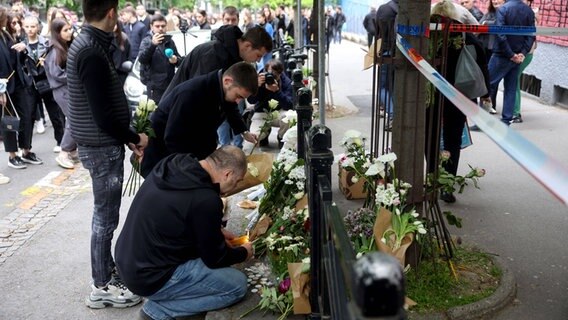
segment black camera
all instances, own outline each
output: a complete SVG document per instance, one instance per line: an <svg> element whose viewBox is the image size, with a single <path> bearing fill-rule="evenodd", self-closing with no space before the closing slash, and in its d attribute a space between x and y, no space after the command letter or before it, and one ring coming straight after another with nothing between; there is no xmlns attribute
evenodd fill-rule
<svg viewBox="0 0 568 320"><path fill-rule="evenodd" d="M181 32L185 34L188 31L190 27L188 21L185 19L180 19L179 28Z"/></svg>
<svg viewBox="0 0 568 320"><path fill-rule="evenodd" d="M272 85L276 83L276 82L275 78L273 74L269 72L265 73L265 83L268 85Z"/></svg>

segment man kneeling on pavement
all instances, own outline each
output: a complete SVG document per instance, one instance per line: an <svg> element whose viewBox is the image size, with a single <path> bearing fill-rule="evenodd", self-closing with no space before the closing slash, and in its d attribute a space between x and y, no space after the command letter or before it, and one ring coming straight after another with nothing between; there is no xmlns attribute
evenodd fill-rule
<svg viewBox="0 0 568 320"><path fill-rule="evenodd" d="M203 160L198 160L190 154L173 154L160 161L150 173L134 198L122 231L117 241L115 254L117 267L124 282L133 293L147 298L140 315L147 319L167 319L198 314L228 306L242 299L246 293L247 279L243 273L229 266L249 259L254 255L250 242L233 248L225 241L235 238L231 233L221 228L223 213L222 195L230 192L245 175L247 168L246 157L242 150L234 146L223 146Z"/></svg>

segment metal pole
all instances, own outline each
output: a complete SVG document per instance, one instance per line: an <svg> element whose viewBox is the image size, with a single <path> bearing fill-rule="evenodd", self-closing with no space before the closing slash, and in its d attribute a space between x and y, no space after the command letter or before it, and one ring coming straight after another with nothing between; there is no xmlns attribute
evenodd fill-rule
<svg viewBox="0 0 568 320"><path fill-rule="evenodd" d="M326 45L325 26L325 22L324 1L322 0L318 2L318 70L318 96L319 116L320 124L325 125L325 108L326 104L325 97L325 78L327 70L325 68L325 54L326 50L325 45Z"/></svg>
<svg viewBox="0 0 568 320"><path fill-rule="evenodd" d="M301 0L297 0L296 3L296 11L294 21L294 30L295 36L294 35L295 42L294 40L295 45L294 46L295 48L299 48L303 45L302 32L302 21Z"/></svg>

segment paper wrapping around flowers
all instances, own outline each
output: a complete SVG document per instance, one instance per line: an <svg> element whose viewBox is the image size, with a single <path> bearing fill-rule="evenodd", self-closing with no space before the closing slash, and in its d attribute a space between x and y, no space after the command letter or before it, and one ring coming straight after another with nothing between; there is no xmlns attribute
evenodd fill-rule
<svg viewBox="0 0 568 320"><path fill-rule="evenodd" d="M365 199L367 195L364 187L365 181L364 177L360 179L355 183L352 182L352 178L355 176L355 172L349 171L344 168L339 163L339 187L340 191L344 194L345 198L349 200L358 199Z"/></svg>
<svg viewBox="0 0 568 320"><path fill-rule="evenodd" d="M393 250L391 247L381 241L383 235L385 231L392 227L392 213L382 206L379 211L374 225L373 232L378 249L382 252L386 253L395 257L400 262L402 267L405 268L405 255L406 251L413 241L414 235L413 233L407 233L403 238L401 242L401 246L398 248Z"/></svg>
<svg viewBox="0 0 568 320"><path fill-rule="evenodd" d="M249 241L253 241L263 234L265 234L272 224L272 220L268 215L264 214L263 214L249 235Z"/></svg>
<svg viewBox="0 0 568 320"><path fill-rule="evenodd" d="M302 272L303 270L304 263L288 263L288 270L291 281L290 291L292 289L293 301L293 310L294 314L311 314L311 307L309 299L310 287L310 278L309 273Z"/></svg>
<svg viewBox="0 0 568 320"><path fill-rule="evenodd" d="M274 155L267 153L261 153L257 154L252 154L247 157L247 163L254 165L258 170L258 176L253 176L248 169L243 180L238 183L234 190L231 191L229 195L235 194L241 191L260 184L268 180L271 172L274 159Z"/></svg>

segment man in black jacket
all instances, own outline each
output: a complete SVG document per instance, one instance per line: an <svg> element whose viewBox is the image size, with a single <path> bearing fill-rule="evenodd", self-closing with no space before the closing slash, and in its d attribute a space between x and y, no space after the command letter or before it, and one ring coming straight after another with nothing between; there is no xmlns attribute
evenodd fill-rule
<svg viewBox="0 0 568 320"><path fill-rule="evenodd" d="M211 154L217 147L217 128L226 117L234 130L249 142L256 143L256 135L249 133L241 116L238 111L236 103L256 93L258 89L258 77L255 69L250 63L240 62L227 69L223 74L221 69L189 80L176 87L169 95L165 96L158 108L152 115L152 124L156 137L151 139L148 147L145 151L141 167L141 173L145 178L157 163L165 157L173 153L191 153L200 160Z"/></svg>
<svg viewBox="0 0 568 320"><path fill-rule="evenodd" d="M115 253L117 265L124 281L133 292L147 298L142 310L142 318L163 319L172 319L196 314L225 307L241 299L246 293L247 282L244 273L228 266L245 261L253 256L252 246L250 242L236 247L228 246L225 240L235 238L231 233L221 228L223 213L223 204L220 196L231 191L244 176L247 170L246 157L238 147L225 146L216 150L204 160L199 161L190 154L173 154L162 160L147 178L134 198L122 231L117 241Z"/></svg>
<svg viewBox="0 0 568 320"><path fill-rule="evenodd" d="M122 10L123 17L125 22L123 26L123 31L127 34L130 44L131 44L130 61L134 62L138 55L141 42L144 37L148 31L143 23L138 20L136 13L133 7L129 6Z"/></svg>
<svg viewBox="0 0 568 320"><path fill-rule="evenodd" d="M181 63L182 59L178 52L177 48L171 37L166 37L166 18L161 15L153 15L151 23L151 30L142 41L138 58L141 65L140 73L142 82L147 86L147 93L149 98L154 100L158 104L169 83L173 79L175 72L175 67Z"/></svg>
<svg viewBox="0 0 568 320"><path fill-rule="evenodd" d="M109 306L122 308L132 306L140 302L142 298L131 293L123 284L115 270L111 249L113 234L118 225L122 191L124 153L124 144L128 144L137 155L141 155L148 141L146 134L138 134L130 129L130 112L124 92L114 65L110 57L109 50L113 37L113 30L117 22L118 16L117 10L118 0L83 0L84 17L88 23L73 42L69 50L67 69L69 96L69 121L73 138L77 141L80 160L85 168L89 170L93 187L94 205L91 238L91 260L92 276L91 293L86 299L87 306L93 308L103 308Z"/></svg>
<svg viewBox="0 0 568 320"><path fill-rule="evenodd" d="M191 52L184 60L179 67L163 96L164 98L179 84L196 76L202 75L218 69L226 70L232 65L241 61L251 62L256 62L260 60L264 54L272 50L272 40L270 36L262 27L254 27L243 34L238 26L228 25L224 25L217 30L214 34L214 40L201 44L194 48Z"/></svg>
<svg viewBox="0 0 568 320"><path fill-rule="evenodd" d="M375 7L371 6L370 11L365 17L363 21L363 25L367 33L368 45L368 47L370 47L372 43L376 33L376 11Z"/></svg>

